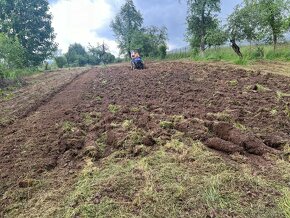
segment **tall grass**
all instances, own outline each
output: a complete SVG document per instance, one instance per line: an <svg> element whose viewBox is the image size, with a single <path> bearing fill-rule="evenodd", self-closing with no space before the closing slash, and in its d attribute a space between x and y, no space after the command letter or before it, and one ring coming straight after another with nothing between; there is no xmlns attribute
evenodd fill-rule
<svg viewBox="0 0 290 218"><path fill-rule="evenodd" d="M23 77L27 76L40 72L37 68L31 68L15 69L11 69L3 67L0 63L0 97L2 92L2 91L7 89L8 90L12 87L17 87L23 85L24 79L23 81Z"/></svg>
<svg viewBox="0 0 290 218"><path fill-rule="evenodd" d="M36 73L37 71L38 73L37 69L31 68L26 68L24 69L8 69L1 71L1 73L0 74L3 79L9 79L14 80L18 78L31 75Z"/></svg>
<svg viewBox="0 0 290 218"><path fill-rule="evenodd" d="M166 58L169 60L178 59L189 58L198 61L229 61L238 64L246 64L250 61L265 60L290 61L290 43L284 43L286 44L281 44L277 46L276 50L274 50L272 45L247 46L241 46L241 51L243 55L243 58L238 57L231 47L210 48L205 51L203 55L198 52L194 51L182 52L172 54L168 54Z"/></svg>

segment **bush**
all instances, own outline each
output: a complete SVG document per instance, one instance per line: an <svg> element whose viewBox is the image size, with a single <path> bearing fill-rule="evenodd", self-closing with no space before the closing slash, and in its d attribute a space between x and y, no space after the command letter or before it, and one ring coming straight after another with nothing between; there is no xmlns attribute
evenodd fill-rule
<svg viewBox="0 0 290 218"><path fill-rule="evenodd" d="M166 45L161 45L161 47L160 45L158 49L159 51L159 55L161 59L164 59L166 56L166 52L167 48Z"/></svg>
<svg viewBox="0 0 290 218"><path fill-rule="evenodd" d="M258 46L253 53L252 53L250 58L253 59L263 59L264 57L264 52L265 54L264 49L265 48Z"/></svg>
<svg viewBox="0 0 290 218"><path fill-rule="evenodd" d="M80 67L81 67L85 66L88 62L88 58L85 56L83 56L79 55L78 58L78 63Z"/></svg>
<svg viewBox="0 0 290 218"><path fill-rule="evenodd" d="M0 60L2 65L8 68L20 68L24 66L25 62L25 55L24 48L22 47L17 39L13 39L9 38L5 35L1 33L0 34Z"/></svg>
<svg viewBox="0 0 290 218"><path fill-rule="evenodd" d="M123 62L124 59L118 57L116 58L115 59L115 63L119 63Z"/></svg>
<svg viewBox="0 0 290 218"><path fill-rule="evenodd" d="M65 56L58 56L60 57L55 57L55 61L57 65L57 67L62 68L67 64L67 60Z"/></svg>

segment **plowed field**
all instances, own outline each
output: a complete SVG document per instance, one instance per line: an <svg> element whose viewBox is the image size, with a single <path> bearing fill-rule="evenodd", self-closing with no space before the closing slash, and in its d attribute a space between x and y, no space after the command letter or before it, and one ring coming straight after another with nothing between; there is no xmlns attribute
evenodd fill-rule
<svg viewBox="0 0 290 218"><path fill-rule="evenodd" d="M148 64L148 69L140 71L132 71L126 66L116 66L71 72L59 72L30 79L27 86L14 93L12 99L1 99L0 156L0 217L121 217L276 217L287 217L287 206L289 216L289 198L290 178L289 174L290 116L290 77L211 64L170 62ZM209 181L217 181L213 185Z"/></svg>

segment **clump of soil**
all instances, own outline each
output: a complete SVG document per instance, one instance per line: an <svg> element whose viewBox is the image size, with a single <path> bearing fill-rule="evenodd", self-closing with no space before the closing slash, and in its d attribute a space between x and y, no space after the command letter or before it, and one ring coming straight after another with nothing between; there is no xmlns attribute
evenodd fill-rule
<svg viewBox="0 0 290 218"><path fill-rule="evenodd" d="M206 145L210 148L220 151L230 154L238 152L240 153L244 151L244 149L240 146L233 143L229 141L224 140L220 138L214 137L215 138L211 138L205 141L205 145Z"/></svg>
<svg viewBox="0 0 290 218"><path fill-rule="evenodd" d="M252 133L245 133L240 130L233 127L233 125L225 122L214 122L209 124L210 131L219 138L214 138L207 140L205 144L212 148L214 148L220 151L223 151L227 153L242 152L242 151L257 155L262 155L268 152L273 151L266 145L265 145L263 141L257 137Z"/></svg>

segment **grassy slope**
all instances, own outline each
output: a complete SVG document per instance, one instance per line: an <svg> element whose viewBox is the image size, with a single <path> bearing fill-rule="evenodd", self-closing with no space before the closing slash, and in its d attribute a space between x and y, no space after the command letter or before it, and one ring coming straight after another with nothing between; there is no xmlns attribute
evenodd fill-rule
<svg viewBox="0 0 290 218"><path fill-rule="evenodd" d="M199 55L194 55L192 52L184 53L168 54L166 58L171 59L190 58L196 61L202 61L206 60L211 61L221 61L219 60L228 61L237 64L243 65L257 61L262 60L288 61L290 61L290 43L282 44L277 47L276 52L271 45L253 46L241 46L241 51L244 57L243 60L239 58L230 47L214 48L209 49L205 51L205 53L203 57Z"/></svg>
<svg viewBox="0 0 290 218"><path fill-rule="evenodd" d="M202 144L183 137L170 140L166 145L146 155L146 152L135 158L124 157L125 152L117 152L95 164L89 159L72 192L65 198L64 208L54 214L60 217L72 217L76 216L85 217L205 217L290 217L290 191L289 186L290 172L289 163L283 160L273 159L274 165L259 169L251 166L245 157L237 155L231 156L235 161L223 158L218 155L207 150Z"/></svg>
<svg viewBox="0 0 290 218"><path fill-rule="evenodd" d="M7 217L257 217L286 218L290 217L290 174L289 159L282 159L272 155L266 157L267 161L254 156L248 157L237 154L225 156L209 150L201 143L186 137L182 133L176 132L168 142L158 139L156 147L135 146L137 152L133 152L125 146L105 158L94 161L88 157L82 170L76 178L72 186L66 184L65 178L61 178L64 182L62 187L52 190L50 186L51 181L37 181L37 186L32 189L23 189L16 192L15 198L20 200L10 205L6 212ZM132 145L139 140L136 136L137 130L135 126L125 125L126 120L123 125L131 135L128 144ZM29 195L29 200L23 204L22 196ZM285 146L286 152L290 152L290 146ZM102 144L104 140L99 139L97 144ZM32 190L39 189L38 193Z"/></svg>

